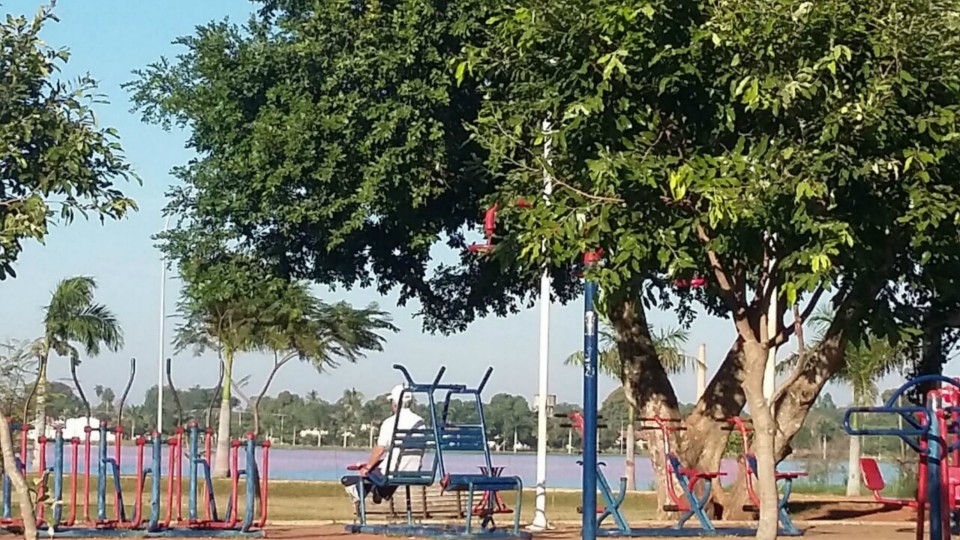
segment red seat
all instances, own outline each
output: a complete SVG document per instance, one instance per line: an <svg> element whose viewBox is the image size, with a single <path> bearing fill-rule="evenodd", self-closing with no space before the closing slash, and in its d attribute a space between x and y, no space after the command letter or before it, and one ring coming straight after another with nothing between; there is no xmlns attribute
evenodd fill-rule
<svg viewBox="0 0 960 540"><path fill-rule="evenodd" d="M860 458L860 465L861 473L864 484L867 488L872 491L876 501L885 505L916 508L919 503L915 500L892 499L884 497L881 493L886 486L876 460L872 458Z"/></svg>

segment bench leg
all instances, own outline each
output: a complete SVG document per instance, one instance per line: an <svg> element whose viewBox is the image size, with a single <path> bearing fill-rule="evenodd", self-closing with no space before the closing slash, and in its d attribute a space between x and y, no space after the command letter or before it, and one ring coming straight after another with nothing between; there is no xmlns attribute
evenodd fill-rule
<svg viewBox="0 0 960 540"><path fill-rule="evenodd" d="M358 500L359 510L360 525L366 525L366 521L365 502L366 495L364 483L363 479L361 478L356 485L357 492L359 496L359 502Z"/></svg>
<svg viewBox="0 0 960 540"><path fill-rule="evenodd" d="M609 484L599 466L598 465L597 474L598 487L606 508L597 518L597 526L599 526L606 517L612 516L619 530L626 533L630 528L620 510L620 507L625 498L626 492L626 478L620 478L620 491L618 496L614 497Z"/></svg>
<svg viewBox="0 0 960 540"><path fill-rule="evenodd" d="M496 526L494 518L493 507L493 502L494 498L488 495L492 492L485 491L482 499L482 508L483 508L481 524L481 530L495 530Z"/></svg>
<svg viewBox="0 0 960 540"><path fill-rule="evenodd" d="M517 493L514 516L514 520L513 533L518 536L520 532L520 519L522 508L522 501L523 491L522 482L518 476L517 481Z"/></svg>
<svg viewBox="0 0 960 540"><path fill-rule="evenodd" d="M465 530L466 534L468 535L472 534L472 523L473 511L472 513L474 494L474 487L472 483L468 486L467 505L466 519Z"/></svg>
<svg viewBox="0 0 960 540"><path fill-rule="evenodd" d="M712 487L712 483L708 481L704 483L704 493L702 497L697 497L692 490L695 484L691 485L686 477L676 472L676 477L689 503L690 509L681 516L677 524L674 528L678 529L682 529L685 523L692 517L696 516L701 528L705 531L712 534L716 532L716 528L704 511L704 507L710 498Z"/></svg>
<svg viewBox="0 0 960 540"><path fill-rule="evenodd" d="M405 487L406 513L408 526L413 526L414 521L413 517L412 508L412 499L411 488L409 485Z"/></svg>
<svg viewBox="0 0 960 540"><path fill-rule="evenodd" d="M784 489L778 505L779 520L784 533L792 535L799 535L800 531L793 522L790 516L787 508L792 489L792 479L785 479Z"/></svg>

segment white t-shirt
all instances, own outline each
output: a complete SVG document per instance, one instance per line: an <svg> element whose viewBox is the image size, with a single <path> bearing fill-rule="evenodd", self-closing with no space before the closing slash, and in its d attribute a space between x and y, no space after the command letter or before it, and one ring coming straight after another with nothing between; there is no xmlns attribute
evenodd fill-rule
<svg viewBox="0 0 960 540"><path fill-rule="evenodd" d="M394 415L389 416L381 424L378 436L377 445L389 450L392 443L395 423L398 429L403 430L422 428L424 423L424 419L407 408L400 408L399 413L399 419ZM423 448L402 450L398 448L394 448L391 453L390 460L390 471L420 471L423 454ZM385 472L387 461L386 456L379 465L380 472Z"/></svg>

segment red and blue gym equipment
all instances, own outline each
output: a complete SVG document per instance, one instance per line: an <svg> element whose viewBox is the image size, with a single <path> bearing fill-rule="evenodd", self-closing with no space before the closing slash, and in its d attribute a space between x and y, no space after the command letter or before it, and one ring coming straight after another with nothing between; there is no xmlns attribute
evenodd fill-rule
<svg viewBox="0 0 960 540"><path fill-rule="evenodd" d="M960 526L958 522L958 473L960 465L956 460L960 451L960 441L958 425L960 410L957 406L960 396L960 383L953 379L938 375L926 375L908 381L894 392L882 407L858 407L847 409L844 420L844 430L852 436L897 436L919 455L917 500L912 504L908 502L903 505L917 508L916 525L916 539L923 540L926 526L931 540L949 540L952 532ZM901 428L883 428L853 427L852 420L864 415L892 415L903 420L906 425ZM918 386L933 386L940 386L928 391L924 397L924 406L899 406L896 401L907 392Z"/></svg>
<svg viewBox="0 0 960 540"><path fill-rule="evenodd" d="M83 438L65 439L60 428L52 440L39 436L35 451L39 453L39 471L29 471L27 465L29 425L10 424L15 435L18 431L20 446L16 463L25 479L37 484L38 503L34 510L39 529L54 536L67 537L148 536L210 537L237 536L262 536L267 519L270 441L257 441L252 434L231 442L229 463L230 489L222 517L218 512L209 465L213 437L211 430L203 430L195 423L176 429L174 435L167 437L157 433L135 439L135 486L131 503L125 501L122 479L123 429L102 420L96 428L86 427ZM5 473L2 479L2 493L0 527L9 530L22 528L22 521L12 516L12 492L10 479ZM187 516L183 516L183 461L188 467ZM148 483L150 488L149 512L142 507ZM47 467L47 452L52 442L53 467ZM244 498L240 497L241 478L244 482ZM110 498L113 504L113 512L107 512ZM131 363L131 381L136 365ZM95 508L91 507L91 494L94 500ZM164 465L164 445L167 451ZM64 493L69 482L69 494Z"/></svg>
<svg viewBox="0 0 960 540"><path fill-rule="evenodd" d="M416 383L404 366L393 365L403 376L407 383L400 396L401 403L406 395L424 397L428 408L428 415L423 425L410 429L398 429L399 413L395 416L393 435L387 450L382 474L377 471L362 478L355 475L347 475L340 481L345 485L356 485L359 492L358 512L359 522L345 526L347 532L396 536L442 538L509 538L530 539L531 535L520 530L522 480L515 476L507 477L495 475L486 434L486 427L481 394L492 373L489 367L479 385L473 388L460 384L450 384L441 382L446 369L442 366L431 383ZM443 491L465 492L467 497L466 519L464 526L417 523L408 504L405 524L371 524L367 522L365 480L380 488L403 488L409 501L411 487L439 484ZM453 452L482 453L485 467L479 473L457 473L447 470L444 456ZM496 499L488 494L511 490L517 495L512 528L498 528L493 518L497 514ZM448 415L451 398L466 397L476 406L477 423L451 422ZM396 471L392 462L395 450L401 455L433 453L432 466L414 471ZM474 504L476 496L482 492L486 505L482 510ZM473 517L480 517L480 527L474 525ZM438 393L445 393L443 400L438 403Z"/></svg>
<svg viewBox="0 0 960 540"><path fill-rule="evenodd" d="M737 431L740 435L742 443L741 466L745 481L745 485L750 503L743 509L752 512L759 511L759 497L753 481L758 477L757 458L750 450L750 441L749 434L753 429L751 420L738 417L732 417L726 420L730 430ZM806 472L792 471L776 471L775 478L778 483L782 483L783 487L778 503L778 511L781 536L794 536L803 534L796 526L789 515L788 506L793 482L799 478L807 476Z"/></svg>

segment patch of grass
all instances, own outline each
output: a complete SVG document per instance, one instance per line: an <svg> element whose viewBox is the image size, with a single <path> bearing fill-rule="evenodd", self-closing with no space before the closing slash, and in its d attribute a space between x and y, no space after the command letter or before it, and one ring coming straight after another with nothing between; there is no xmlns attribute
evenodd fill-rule
<svg viewBox="0 0 960 540"><path fill-rule="evenodd" d="M335 482L301 481L271 481L269 485L269 520L273 522L292 521L336 521L345 522L353 520L352 505L342 486ZM558 489L547 489L547 504L551 520L575 521L581 518L577 510L581 503L581 494L578 490ZM653 519L656 513L656 495L651 492L632 492L627 495L621 508L629 522ZM794 491L805 494L819 494L842 495L843 487L814 482L794 484ZM214 482L217 508L222 517L231 485L229 480L217 478ZM132 517L135 486L135 477L123 477L121 481L128 518ZM522 520L528 522L533 520L535 509L535 489L528 489L523 492L522 509ZM149 479L144 486L143 507L145 519L149 517L150 485ZM97 513L96 481L90 486L94 492L90 494L90 516L95 517ZM69 515L70 483L68 479L64 483L64 518ZM161 488L161 516L165 516L167 511L167 485L164 479ZM108 487L106 514L111 517L115 514L111 483ZM181 510L182 516L187 517L188 485L184 478ZM245 482L240 480L240 516L244 515L246 509L244 504ZM501 495L508 507L515 508L516 502L514 494L505 492ZM83 494L78 495L78 514L83 517ZM202 505L199 509L199 517L204 518ZM257 508L254 516L260 516ZM910 490L907 485L902 490ZM598 501L598 506L602 506L602 501Z"/></svg>

